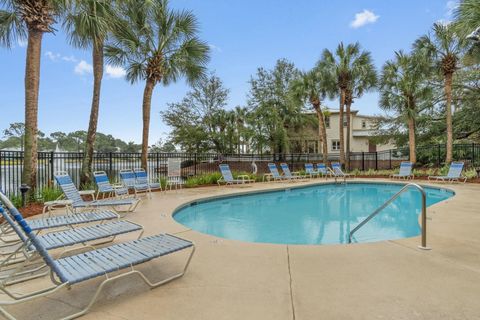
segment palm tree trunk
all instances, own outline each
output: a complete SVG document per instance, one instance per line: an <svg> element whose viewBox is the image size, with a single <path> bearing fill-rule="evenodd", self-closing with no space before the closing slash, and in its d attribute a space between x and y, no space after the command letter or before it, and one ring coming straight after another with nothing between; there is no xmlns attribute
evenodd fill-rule
<svg viewBox="0 0 480 320"><path fill-rule="evenodd" d="M143 127L142 142L141 165L143 169L147 170L148 150L149 131L150 121L151 106L151 102L153 91L155 84L153 80L147 79L143 97L143 106L142 104L143 112Z"/></svg>
<svg viewBox="0 0 480 320"><path fill-rule="evenodd" d="M410 154L409 158L410 162L414 163L415 165L416 161L416 154L415 135L415 120L413 117L409 117L408 120L409 140L409 150Z"/></svg>
<svg viewBox="0 0 480 320"><path fill-rule="evenodd" d="M448 73L445 77L445 88L444 86L446 97L446 123L447 133L446 156L446 163L448 164L452 161L453 155L453 137L452 114L452 110L451 106L452 100L452 79L453 73Z"/></svg>
<svg viewBox="0 0 480 320"><path fill-rule="evenodd" d="M343 166L345 163L345 154L344 137L344 133L343 116L344 112L345 96L345 90L341 89L340 103L339 112L339 129L340 149L340 162Z"/></svg>
<svg viewBox="0 0 480 320"><path fill-rule="evenodd" d="M327 138L325 122L324 116L322 112L320 104L315 104L313 105L317 115L319 130L318 134L319 136L319 140L322 146L322 155L323 161L327 166L328 164L328 149Z"/></svg>
<svg viewBox="0 0 480 320"><path fill-rule="evenodd" d="M37 145L38 123L38 102L39 90L40 70L41 48L43 32L36 30L29 30L28 37L28 43L26 57L25 82L25 126L24 149L24 164L22 178L22 183L26 183L30 186L32 192L36 187L37 165Z"/></svg>
<svg viewBox="0 0 480 320"><path fill-rule="evenodd" d="M349 101L346 105L346 119L347 123L346 138L346 166L347 170L350 170L350 143L351 125L350 121L351 111L351 99L349 99Z"/></svg>
<svg viewBox="0 0 480 320"><path fill-rule="evenodd" d="M103 44L97 44L99 45L94 45L92 54L93 62L93 74L94 80L92 101L89 124L86 140L80 180L82 185L84 185L91 182L92 166L94 147L96 136L99 112L101 85L103 74Z"/></svg>

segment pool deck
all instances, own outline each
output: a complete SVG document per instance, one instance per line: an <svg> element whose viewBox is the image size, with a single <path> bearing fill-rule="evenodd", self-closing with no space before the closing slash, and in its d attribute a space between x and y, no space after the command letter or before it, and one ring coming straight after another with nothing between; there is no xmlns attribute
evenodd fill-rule
<svg viewBox="0 0 480 320"><path fill-rule="evenodd" d="M420 237L372 243L345 245L281 245L248 243L218 238L193 231L175 222L171 216L172 212L183 203L204 197L306 184L308 183L257 183L250 187L208 187L153 194L153 199L144 199L135 212L127 215L127 219L145 225L145 236L161 232L173 233L195 242L197 249L187 274L183 277L151 291L137 277L130 277L109 285L91 311L81 319L123 320L128 319L195 320L251 319L268 320L353 319L480 319L480 184L436 184L455 190L456 196L427 209L428 221L428 244L433 249L429 251L419 251ZM85 305L102 279L98 278L73 288L8 309L20 319L53 319L72 312ZM160 279L178 270L187 255L178 255L148 263L139 268L153 278ZM36 280L19 287L19 291L40 286L43 280ZM134 236L120 236L117 241L131 240ZM354 179L358 181L373 181L365 179Z"/></svg>

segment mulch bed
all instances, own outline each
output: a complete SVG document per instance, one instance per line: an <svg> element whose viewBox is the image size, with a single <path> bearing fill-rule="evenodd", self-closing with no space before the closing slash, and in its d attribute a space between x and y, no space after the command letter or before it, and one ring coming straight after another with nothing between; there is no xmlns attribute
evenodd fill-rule
<svg viewBox="0 0 480 320"><path fill-rule="evenodd" d="M30 203L25 207L19 208L20 213L22 214L24 218L30 217L36 215L41 214L44 206L43 207L43 203Z"/></svg>

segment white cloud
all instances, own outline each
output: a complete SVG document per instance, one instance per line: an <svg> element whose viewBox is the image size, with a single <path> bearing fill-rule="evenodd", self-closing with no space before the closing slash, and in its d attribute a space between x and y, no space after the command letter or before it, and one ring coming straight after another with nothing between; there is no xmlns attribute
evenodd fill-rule
<svg viewBox="0 0 480 320"><path fill-rule="evenodd" d="M75 66L74 71L75 73L79 75L83 75L88 74L93 72L93 68L92 65L91 65L84 60L82 60Z"/></svg>
<svg viewBox="0 0 480 320"><path fill-rule="evenodd" d="M125 76L126 75L126 71L122 67L118 67L110 65L107 64L105 68L105 73L111 78L121 78Z"/></svg>
<svg viewBox="0 0 480 320"><path fill-rule="evenodd" d="M222 51L223 50L219 47L213 44L208 44L208 45L212 51L215 51L221 53Z"/></svg>
<svg viewBox="0 0 480 320"><path fill-rule="evenodd" d="M376 22L378 20L379 16L374 14L373 12L365 9L361 12L355 14L355 19L349 25L353 28L358 28L363 26L367 24L372 24Z"/></svg>
<svg viewBox="0 0 480 320"><path fill-rule="evenodd" d="M62 56L62 60L69 62L77 62L78 60L72 55L70 56Z"/></svg>
<svg viewBox="0 0 480 320"><path fill-rule="evenodd" d="M50 51L48 51L45 53L45 57L46 56L52 61L56 61L61 58L61 55L57 53L54 53Z"/></svg>

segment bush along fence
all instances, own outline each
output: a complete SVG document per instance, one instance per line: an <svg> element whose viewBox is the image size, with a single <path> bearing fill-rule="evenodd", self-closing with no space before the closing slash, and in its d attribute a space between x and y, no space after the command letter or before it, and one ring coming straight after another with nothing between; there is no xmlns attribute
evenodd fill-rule
<svg viewBox="0 0 480 320"><path fill-rule="evenodd" d="M168 169L167 164L169 158L181 159L181 174L183 179L218 172L218 163L228 163L233 171L242 172L252 172L252 162L256 162L257 174L268 172L267 162L285 162L289 164L292 170L302 170L307 162L316 163L323 162L322 154L226 154L206 153L202 154L190 153L150 153L148 160L148 171L152 179L158 179L167 176ZM58 171L65 171L69 173L78 187L83 153L79 152L38 152L38 163L37 186L40 189L53 186L54 173ZM371 170L390 170L398 167L401 161L408 161L409 153L408 147L375 152L355 152L350 154L350 170L366 171ZM23 167L23 151L0 151L0 188L10 195L18 195ZM101 170L106 171L111 180L115 182L119 180L119 171L123 169L131 169L141 167L141 153L114 153L95 153L93 161L93 171ZM417 148L417 167L437 168L444 166L445 150L445 145L431 145ZM465 161L467 168L472 168L480 167L480 144L455 144L454 149L454 160ZM338 154L331 154L328 161L338 161Z"/></svg>

